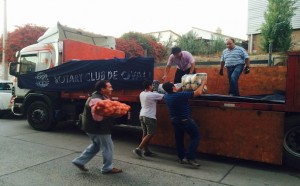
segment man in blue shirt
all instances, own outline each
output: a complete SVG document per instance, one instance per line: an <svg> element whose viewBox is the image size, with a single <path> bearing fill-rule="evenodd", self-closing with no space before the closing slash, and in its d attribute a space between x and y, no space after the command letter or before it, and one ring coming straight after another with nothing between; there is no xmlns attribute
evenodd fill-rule
<svg viewBox="0 0 300 186"><path fill-rule="evenodd" d="M167 92L164 97L164 100L168 107L168 110L171 117L171 121L174 128L177 153L179 159L179 163L183 164L187 163L193 166L198 167L201 165L196 162L196 153L200 138L199 130L197 125L192 118L191 109L188 102L189 99L202 95L204 86L206 85L206 77L201 77L201 84L195 91L185 92L179 92L172 82L167 82L163 84L163 89ZM185 151L184 142L184 133L188 133L190 140L187 151Z"/></svg>
<svg viewBox="0 0 300 186"><path fill-rule="evenodd" d="M221 65L219 74L223 77L223 69L225 65L225 68L226 66L229 83L229 89L228 94L234 96L239 96L240 94L239 95L238 81L240 76L243 71L246 74L250 73L250 62L249 57L245 49L241 47L237 46L235 46L235 42L233 38L228 38L226 42L226 47L227 47L223 52L221 59Z"/></svg>

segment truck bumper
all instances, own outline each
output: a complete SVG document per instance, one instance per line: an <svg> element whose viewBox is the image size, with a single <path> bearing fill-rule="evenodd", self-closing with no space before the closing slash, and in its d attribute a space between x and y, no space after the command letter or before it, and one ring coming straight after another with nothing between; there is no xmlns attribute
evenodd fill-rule
<svg viewBox="0 0 300 186"><path fill-rule="evenodd" d="M17 116L22 116L23 115L21 107L22 107L22 104L14 104L11 108L12 113Z"/></svg>

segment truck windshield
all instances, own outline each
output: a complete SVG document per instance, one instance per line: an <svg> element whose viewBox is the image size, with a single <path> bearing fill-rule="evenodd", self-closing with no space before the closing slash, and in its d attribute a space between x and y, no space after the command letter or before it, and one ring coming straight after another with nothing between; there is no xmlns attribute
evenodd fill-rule
<svg viewBox="0 0 300 186"><path fill-rule="evenodd" d="M36 68L36 65L38 61L38 57L37 54L32 54L28 55L22 55L20 59L20 68L19 70L20 74L27 74L33 72L35 72Z"/></svg>

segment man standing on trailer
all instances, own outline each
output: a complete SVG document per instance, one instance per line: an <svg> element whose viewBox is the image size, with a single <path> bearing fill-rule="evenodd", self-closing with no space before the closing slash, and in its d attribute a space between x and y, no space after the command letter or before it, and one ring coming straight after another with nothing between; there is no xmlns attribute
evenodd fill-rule
<svg viewBox="0 0 300 186"><path fill-rule="evenodd" d="M228 38L226 42L226 47L227 47L223 52L221 59L220 65L221 65L219 74L223 77L223 69L225 65L225 68L226 66L229 83L229 89L228 94L232 96L240 96L239 92L238 81L240 76L243 71L246 74L250 73L250 62L249 57L245 49L241 47L235 45L235 42L233 38Z"/></svg>

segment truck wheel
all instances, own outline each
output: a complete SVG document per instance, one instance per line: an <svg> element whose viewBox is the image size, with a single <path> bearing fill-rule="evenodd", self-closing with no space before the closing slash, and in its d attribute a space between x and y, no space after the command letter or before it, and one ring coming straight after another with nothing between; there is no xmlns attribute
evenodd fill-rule
<svg viewBox="0 0 300 186"><path fill-rule="evenodd" d="M35 102L33 102L29 107L27 111L27 120L30 126L36 130L44 131L48 131L52 129L53 128L52 117L52 115L49 106L43 102L39 101Z"/></svg>
<svg viewBox="0 0 300 186"><path fill-rule="evenodd" d="M285 124L285 129L284 140L283 144L284 148L283 156L284 158L284 163L289 166L295 168L299 169L300 167L300 117L298 116L294 116L287 118Z"/></svg>

